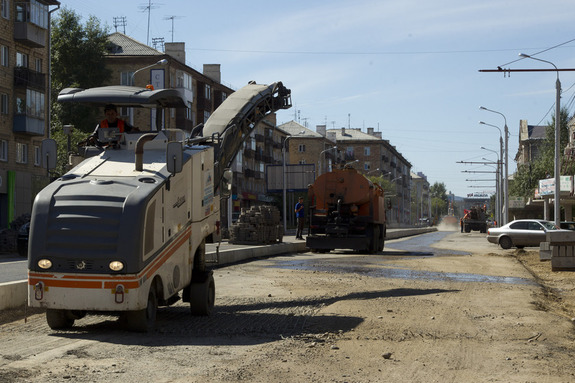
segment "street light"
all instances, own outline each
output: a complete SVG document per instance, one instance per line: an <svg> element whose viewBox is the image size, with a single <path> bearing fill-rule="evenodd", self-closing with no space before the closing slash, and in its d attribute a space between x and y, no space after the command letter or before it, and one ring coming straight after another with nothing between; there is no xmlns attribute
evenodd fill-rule
<svg viewBox="0 0 575 383"><path fill-rule="evenodd" d="M286 233L287 227L287 217L286 196L287 192L286 187L287 182L286 171L286 145L289 139L295 136L289 135L284 141L282 146L283 166L283 216L284 234ZM301 131L296 134L300 135L305 134L305 130L301 130Z"/></svg>
<svg viewBox="0 0 575 383"><path fill-rule="evenodd" d="M169 62L168 61L167 59L162 59L153 64L150 65L139 69L132 73L130 79L131 77L130 85L134 86L134 81L135 75L139 72L143 70L148 69L157 65L165 65Z"/></svg>
<svg viewBox="0 0 575 383"><path fill-rule="evenodd" d="M503 169L504 159L503 143L502 132L498 126L490 124L481 121L478 123L495 128L499 131L500 135L500 155L499 157L501 162L501 166L499 174L500 179L498 183L499 205L498 207L499 211L499 218L498 223L503 224L501 220L503 213L502 215L501 209L503 209L504 191ZM504 211L507 212L507 209ZM507 158L507 156L504 157ZM507 198L504 199L507 200Z"/></svg>
<svg viewBox="0 0 575 383"><path fill-rule="evenodd" d="M322 167L322 154L330 150L337 149L337 146L333 146L320 152L318 163L318 176L321 175Z"/></svg>
<svg viewBox="0 0 575 383"><path fill-rule="evenodd" d="M501 223L501 194L500 173L501 175L500 168L500 162L498 153L496 151L483 147L481 147L481 149L495 153L497 157L496 178L496 213L495 218L497 222ZM489 161L488 159L482 158L484 160Z"/></svg>
<svg viewBox="0 0 575 383"><path fill-rule="evenodd" d="M503 184L504 190L504 206L503 208L504 212L503 217L501 224L503 225L507 224L508 220L509 212L509 202L508 179L508 146L509 132L505 115L497 111L486 108L481 105L480 110L484 110L501 115L504 119L505 125L504 124L505 140L505 147L504 158L502 155L502 163L504 163L504 180ZM492 124L488 126L493 126Z"/></svg>
<svg viewBox="0 0 575 383"><path fill-rule="evenodd" d="M555 147L554 170L555 185L554 194L554 217L555 225L559 227L560 225L560 105L561 83L559 79L559 72L557 66L552 62L533 57L526 54L520 53L519 56L523 58L527 58L550 64L555 68L557 77L556 80L556 100L555 107L556 105L555 118Z"/></svg>

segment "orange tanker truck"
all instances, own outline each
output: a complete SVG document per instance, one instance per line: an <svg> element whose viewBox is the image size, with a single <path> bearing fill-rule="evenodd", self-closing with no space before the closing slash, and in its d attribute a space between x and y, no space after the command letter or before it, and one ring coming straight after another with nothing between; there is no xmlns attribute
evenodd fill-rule
<svg viewBox="0 0 575 383"><path fill-rule="evenodd" d="M373 183L354 169L350 167L323 174L308 188L309 208L309 234L306 238L306 246L316 252L325 252L335 249L349 249L373 253L383 250L386 231L386 207L383 189L377 184Z"/></svg>

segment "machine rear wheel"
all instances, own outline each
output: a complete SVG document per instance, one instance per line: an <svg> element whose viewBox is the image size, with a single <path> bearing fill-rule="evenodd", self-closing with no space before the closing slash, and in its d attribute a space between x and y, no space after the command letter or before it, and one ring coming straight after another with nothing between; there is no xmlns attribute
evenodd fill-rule
<svg viewBox="0 0 575 383"><path fill-rule="evenodd" d="M192 315L201 316L208 316L212 313L215 302L215 282L213 276L213 272L211 271L202 274L205 274L196 281L192 280L190 287L190 308Z"/></svg>

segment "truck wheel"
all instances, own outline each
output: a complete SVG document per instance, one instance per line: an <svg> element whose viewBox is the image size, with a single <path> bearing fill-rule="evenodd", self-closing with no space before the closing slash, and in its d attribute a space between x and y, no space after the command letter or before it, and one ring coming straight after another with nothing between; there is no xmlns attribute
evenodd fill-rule
<svg viewBox="0 0 575 383"><path fill-rule="evenodd" d="M204 273L203 280L197 281L193 281L190 285L190 308L192 315L199 316L210 316L213 310L215 302L215 282L213 276L213 271Z"/></svg>
<svg viewBox="0 0 575 383"><path fill-rule="evenodd" d="M46 316L47 322L50 328L55 330L60 329L67 329L72 327L74 323L74 318L69 314L67 310L51 309L47 309Z"/></svg>
<svg viewBox="0 0 575 383"><path fill-rule="evenodd" d="M499 245L500 245L502 249L510 249L513 245L512 240L508 237L503 237L499 239Z"/></svg>
<svg viewBox="0 0 575 383"><path fill-rule="evenodd" d="M380 233L379 229L379 225L373 225L372 230L372 238L370 242L370 253L375 254L373 253L377 253L379 249Z"/></svg>
<svg viewBox="0 0 575 383"><path fill-rule="evenodd" d="M125 313L125 322L128 329L132 331L141 332L147 332L153 329L155 325L158 304L157 302L155 286L153 284L148 295L147 307L143 310L129 311Z"/></svg>

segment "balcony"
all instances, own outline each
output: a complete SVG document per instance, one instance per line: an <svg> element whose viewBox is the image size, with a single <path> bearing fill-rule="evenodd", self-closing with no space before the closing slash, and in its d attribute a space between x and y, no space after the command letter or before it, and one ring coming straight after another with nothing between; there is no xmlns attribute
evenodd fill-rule
<svg viewBox="0 0 575 383"><path fill-rule="evenodd" d="M13 133L25 134L29 135L40 136L44 136L45 126L45 120L21 114L15 114L13 121Z"/></svg>
<svg viewBox="0 0 575 383"><path fill-rule="evenodd" d="M29 22L14 22L14 40L33 48L42 48L46 46L47 30Z"/></svg>
<svg viewBox="0 0 575 383"><path fill-rule="evenodd" d="M14 67L14 86L16 87L33 88L40 91L45 91L46 87L46 75L43 73L37 72L24 67Z"/></svg>

